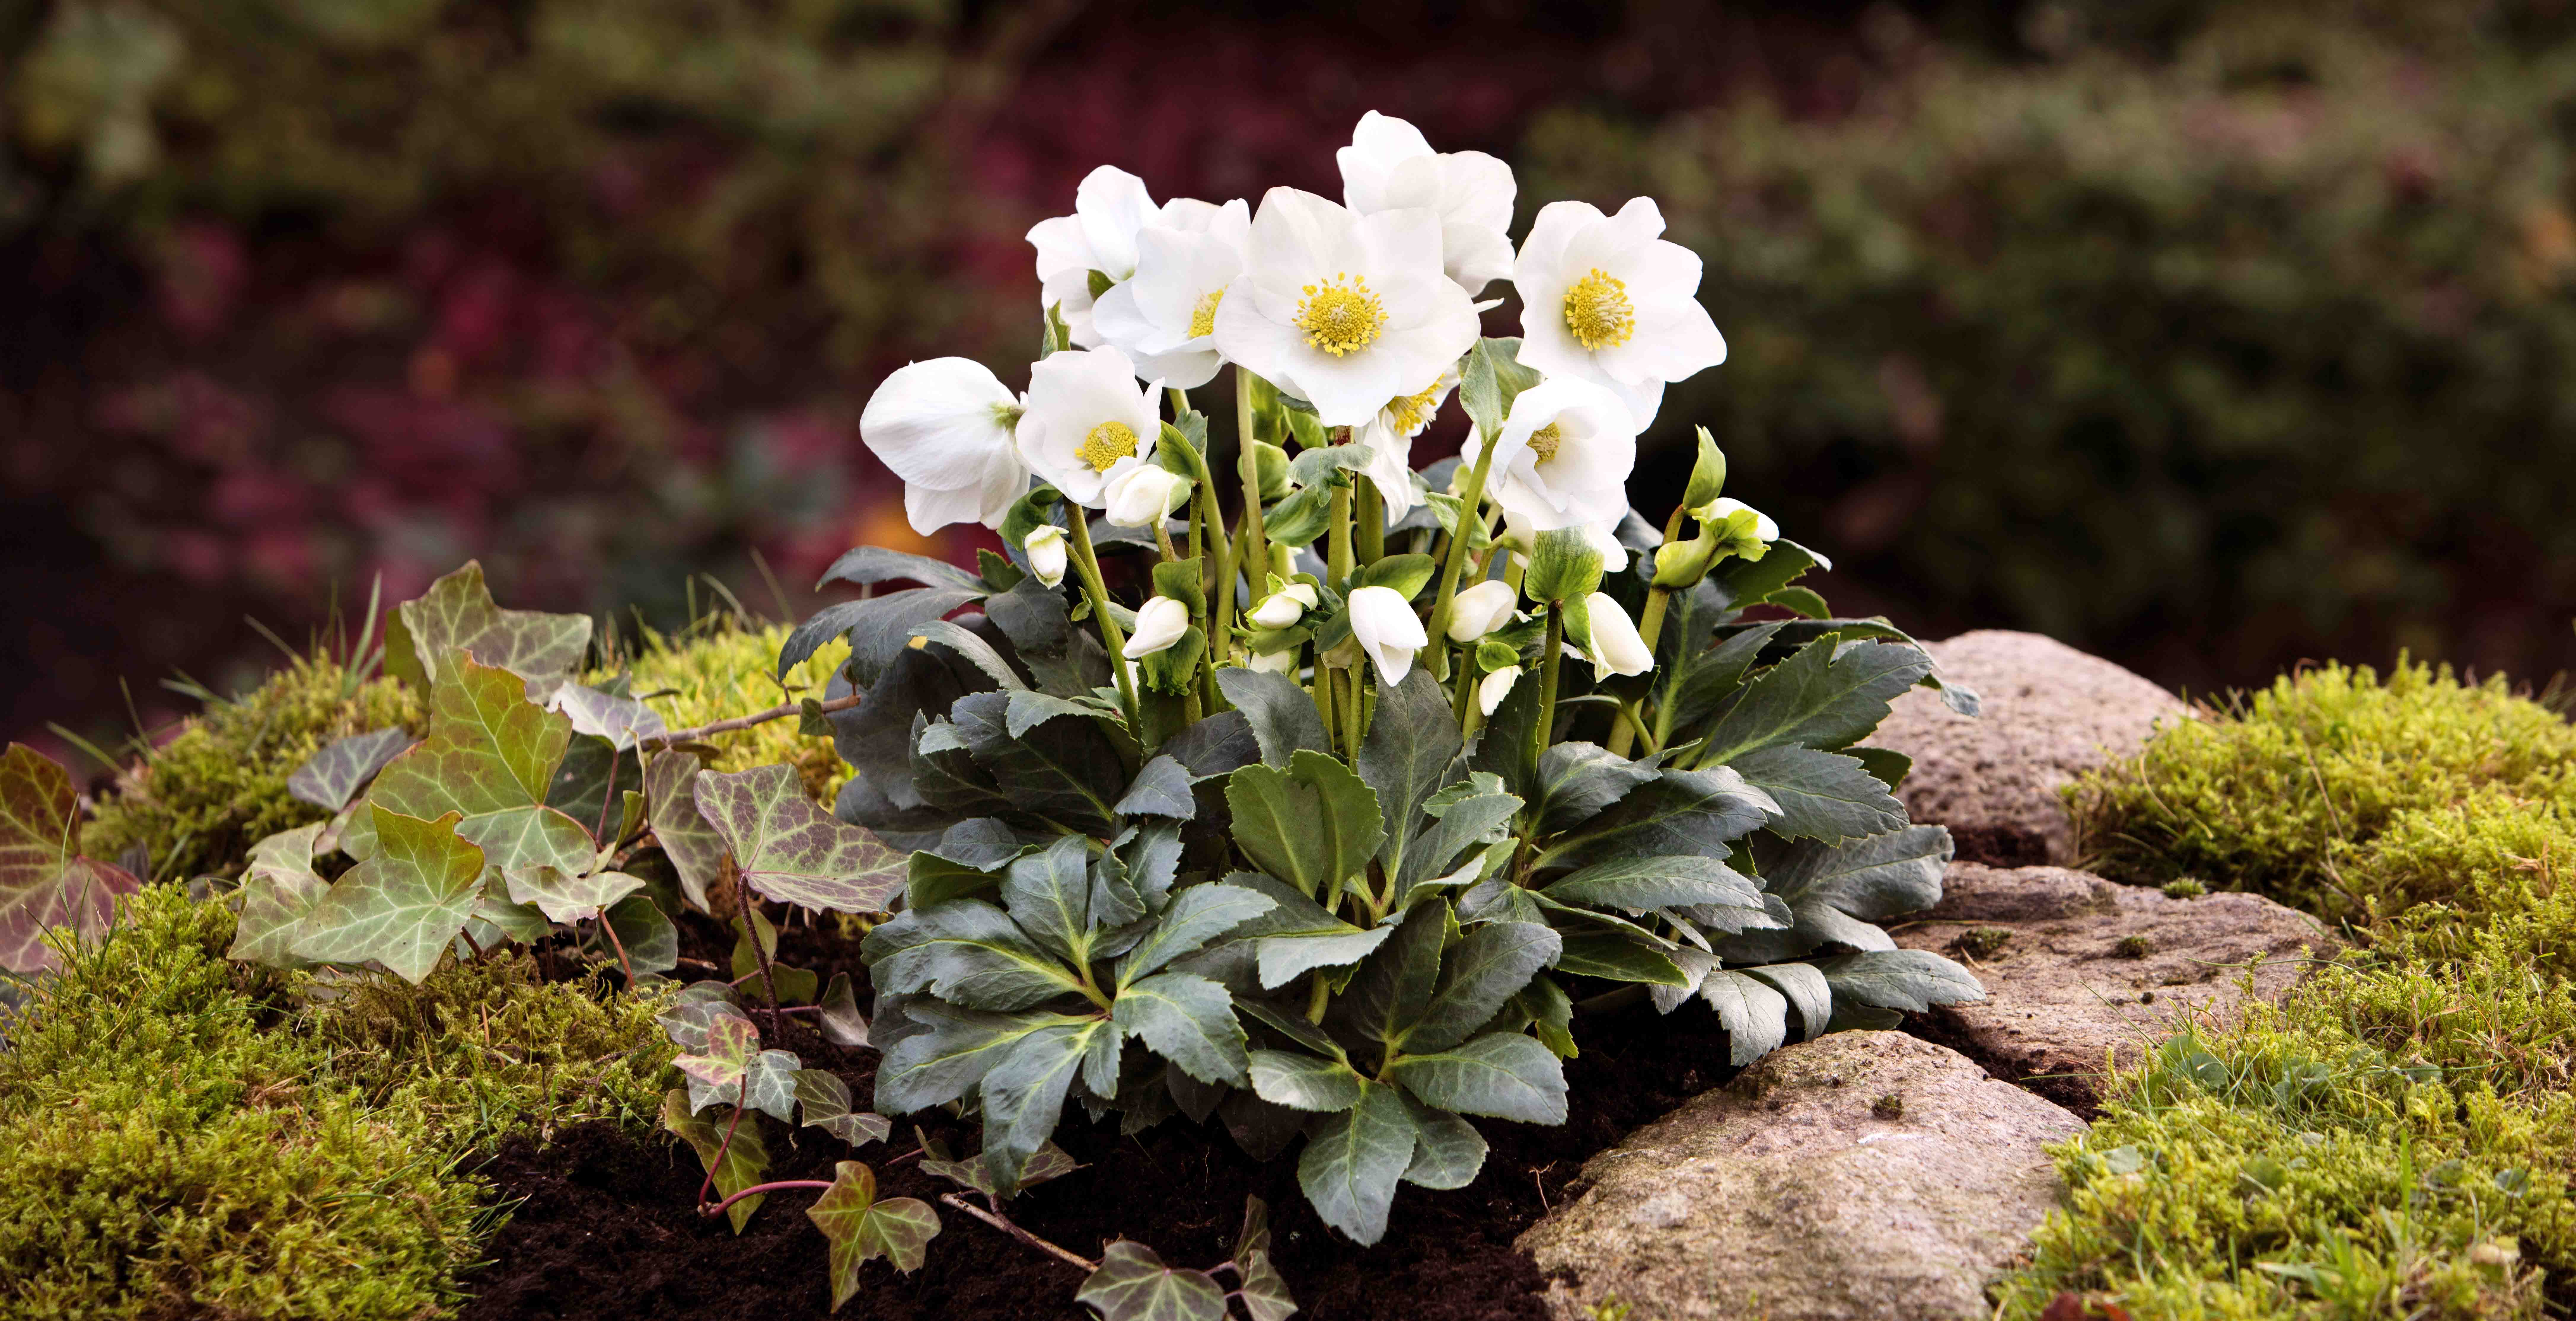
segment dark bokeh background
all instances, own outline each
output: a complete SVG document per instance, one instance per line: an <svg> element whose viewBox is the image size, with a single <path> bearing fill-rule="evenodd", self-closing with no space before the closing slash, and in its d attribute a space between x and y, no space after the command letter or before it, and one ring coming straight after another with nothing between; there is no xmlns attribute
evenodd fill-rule
<svg viewBox="0 0 2576 1321"><path fill-rule="evenodd" d="M874 381L907 358L969 352L1018 382L1036 324L1026 230L1101 161L1142 173L1157 196L1250 197L1279 182L1339 195L1332 151L1368 107L1414 118L1440 146L1497 152L1520 170L1522 226L1545 200L1653 195L1708 268L1702 291L1735 356L1668 396L1634 489L1650 514L1677 488L1691 424L1711 425L1735 460L1731 489L1838 559L1831 595L1931 635L1983 625L2042 629L2194 691L2256 682L2306 657L2384 661L2402 649L2540 683L2576 658L2576 14L2565 1L1815 5L1788 7L1387 0L1315 6L893 0L0 0L0 733L30 737L52 720L104 740L187 707L157 682L181 670L225 690L274 658L245 615L297 640L381 575L391 600L475 555L509 604L683 618L709 575L771 614L803 609L815 570L855 541L921 548L853 424Z"/></svg>

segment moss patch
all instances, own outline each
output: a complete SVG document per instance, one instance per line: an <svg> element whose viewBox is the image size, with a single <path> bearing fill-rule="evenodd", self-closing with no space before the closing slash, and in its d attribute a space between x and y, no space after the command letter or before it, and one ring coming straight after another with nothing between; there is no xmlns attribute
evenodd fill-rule
<svg viewBox="0 0 2576 1321"><path fill-rule="evenodd" d="M674 729L689 728L756 712L809 696L821 699L830 674L849 657L846 640L830 641L780 680L775 677L778 654L791 629L784 624L766 628L716 631L679 642L652 635L632 661L633 690ZM848 772L829 739L804 735L797 719L787 718L713 736L708 742L717 750L709 765L719 771L736 771L782 762L795 766L810 796L828 804Z"/></svg>

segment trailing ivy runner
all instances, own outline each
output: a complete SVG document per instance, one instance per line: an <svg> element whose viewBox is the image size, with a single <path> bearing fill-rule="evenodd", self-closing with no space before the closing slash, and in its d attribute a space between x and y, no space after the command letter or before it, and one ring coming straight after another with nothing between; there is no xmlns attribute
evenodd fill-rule
<svg viewBox="0 0 2576 1321"><path fill-rule="evenodd" d="M670 731L625 679L584 684L587 621L498 609L471 564L389 617L386 668L425 694L426 738L379 730L325 749L295 787L332 819L263 840L240 887L238 957L423 977L440 962L563 934L636 984L677 967L676 911L716 911L738 932L732 978L681 988L662 1021L681 1051L663 1119L705 1163L700 1209L740 1227L773 1196L808 1195L836 1308L874 1257L911 1271L958 1214L1066 1262L1077 1298L1107 1319L1291 1315L1258 1201L1229 1260L1173 1265L1134 1241L1089 1258L1014 1224L1009 1199L1076 1168L1050 1138L1075 1110L1125 1127L1216 1121L1256 1159L1288 1159L1320 1219L1361 1246L1381 1238L1399 1184L1456 1190L1477 1178L1487 1146L1471 1118L1561 1124L1582 1012L1629 1004L1720 1015L1738 1066L1784 1044L1983 994L1964 969L1895 943L1874 923L1936 903L1951 842L1893 797L1906 759L1857 745L1913 685L1976 708L1887 620L1839 618L1797 578L1826 560L1723 491L1726 461L1703 429L1687 491L1660 529L1629 508L1624 484L1666 384L1722 361L1725 344L1696 300L1697 260L1663 239L1654 203L1546 205L1515 253L1510 172L1483 154L1435 154L1409 124L1370 113L1342 155L1344 202L1276 188L1260 204L1152 203L1138 179L1104 166L1080 185L1075 213L1032 230L1046 307L1025 395L963 358L894 372L864 410L862 437L902 478L916 529L980 521L1005 541L973 570L869 546L845 554L823 581L886 589L822 609L785 638L780 674L845 638L850 652L825 692L698 730ZM51 913L131 882L78 856L59 787L25 767L17 906ZM708 770L707 733L791 715L832 738L854 771L827 814L791 765ZM858 1152L886 1144L959 1186L938 1202L879 1197L873 1167L847 1159L829 1180L765 1181L774 1125L818 1128ZM855 915L872 994L779 961L780 907ZM871 1097L770 1044L783 1017L803 1014L833 1043L882 1051ZM1472 427L1463 457L1414 472L1407 445L1455 395ZM1231 364L1238 445L1221 463L1190 395ZM981 1120L981 1151L957 1155L899 1121L947 1105ZM1479 338L1479 296L1508 276L1526 309L1521 338Z"/></svg>

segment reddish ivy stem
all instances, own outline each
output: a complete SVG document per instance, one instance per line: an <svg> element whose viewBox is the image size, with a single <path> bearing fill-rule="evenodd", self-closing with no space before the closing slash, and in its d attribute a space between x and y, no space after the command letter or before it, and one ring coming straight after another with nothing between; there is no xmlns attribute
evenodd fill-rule
<svg viewBox="0 0 2576 1321"><path fill-rule="evenodd" d="M708 1163L708 1172L694 1201L702 1206L713 1189L715 1173L722 1165L745 1107L737 1103L714 1159Z"/></svg>
<svg viewBox="0 0 2576 1321"><path fill-rule="evenodd" d="M626 949L614 929L607 913L604 908L598 916L598 927L607 937L618 958L627 985L631 988L635 985L635 974Z"/></svg>
<svg viewBox="0 0 2576 1321"><path fill-rule="evenodd" d="M947 1193L940 1196L941 1202L974 1217L1024 1243L1088 1273L1097 1272L1102 1263L1081 1256L1029 1232L998 1212L975 1206L958 1193Z"/></svg>
<svg viewBox="0 0 2576 1321"><path fill-rule="evenodd" d="M804 710L802 702L785 704L754 714L717 721L706 725L645 736L639 739L639 746L647 745L662 748L698 741L712 735L746 728L799 714ZM855 692L845 697L821 701L818 705L821 712L827 714L853 709L864 701L864 694Z"/></svg>
<svg viewBox="0 0 2576 1321"><path fill-rule="evenodd" d="M747 1198L778 1191L803 1189L828 1190L834 1186L832 1182L812 1180L788 1180L760 1184L735 1192L718 1203L711 1205L705 1204L702 1193L698 1210L702 1217L711 1218L723 1214L734 1204Z"/></svg>

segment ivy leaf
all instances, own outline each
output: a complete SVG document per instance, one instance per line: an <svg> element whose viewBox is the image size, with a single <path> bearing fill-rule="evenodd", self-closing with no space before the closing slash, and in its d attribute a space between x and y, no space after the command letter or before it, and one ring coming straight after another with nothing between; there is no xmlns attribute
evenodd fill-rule
<svg viewBox="0 0 2576 1321"><path fill-rule="evenodd" d="M1414 1157L1403 1176L1403 1181L1438 1190L1452 1190L1468 1186L1478 1176L1489 1146L1473 1126L1455 1114L1433 1108L1408 1096L1405 1104L1418 1133Z"/></svg>
<svg viewBox="0 0 2576 1321"><path fill-rule="evenodd" d="M1427 819L1422 804L1452 779L1463 745L1448 697L1426 668L1418 668L1392 689L1382 689L1354 769L1375 793L1385 827L1378 855L1388 874L1400 874L1408 845Z"/></svg>
<svg viewBox="0 0 2576 1321"><path fill-rule="evenodd" d="M1387 1065L1382 1075L1432 1107L1455 1112L1552 1125L1566 1122L1568 1094L1560 1060L1536 1039L1517 1033L1493 1032L1444 1051L1399 1057Z"/></svg>
<svg viewBox="0 0 2576 1321"><path fill-rule="evenodd" d="M569 720L527 701L522 680L515 673L460 654L450 656L430 690L429 737L385 766L364 800L391 812L426 820L454 811L462 816L455 833L483 850L487 865L498 870L548 864L573 873L589 871L597 848L586 827L545 804L571 737ZM372 819L362 811L343 833L342 850L363 861L373 850Z"/></svg>
<svg viewBox="0 0 2576 1321"><path fill-rule="evenodd" d="M287 967L304 965L290 953L297 927L310 908L327 892L329 885L312 867L315 842L328 823L317 822L266 837L252 847L239 891L239 916L228 958Z"/></svg>
<svg viewBox="0 0 2576 1321"><path fill-rule="evenodd" d="M638 976L665 973L678 964L679 948L677 927L649 894L637 893L606 909L607 924L626 953L627 961Z"/></svg>
<svg viewBox="0 0 2576 1321"><path fill-rule="evenodd" d="M301 920L289 950L294 956L318 962L357 964L375 960L416 986L432 971L475 909L486 864L486 851L459 835L460 815L452 811L431 821L407 816L376 805L368 808L376 841L373 853L340 878Z"/></svg>
<svg viewBox="0 0 2576 1321"><path fill-rule="evenodd" d="M1777 804L1729 767L1693 771L1665 770L1651 783L1639 786L1575 832L1562 836L1539 855L1540 870L1638 857L1667 856L1726 856L1734 843L1778 814Z"/></svg>
<svg viewBox="0 0 2576 1321"><path fill-rule="evenodd" d="M1841 644L1825 638L1807 646L1746 684L1741 697L1717 719L1699 765L1720 765L1760 748L1789 745L1828 750L1845 746L1873 732L1889 713L1891 701L1930 672L1929 656L1916 647L1873 642Z"/></svg>
<svg viewBox="0 0 2576 1321"><path fill-rule="evenodd" d="M1985 999L1985 990L1965 968L1929 950L1894 949L1862 952L1823 959L1814 965L1839 1001L1847 1000L1883 1009L1922 1012L1938 1005Z"/></svg>
<svg viewBox="0 0 2576 1321"><path fill-rule="evenodd" d="M503 873L511 902L535 906L549 921L567 925L599 917L606 909L646 886L642 879L617 871L600 871L578 876L567 874L557 867L541 866L509 869Z"/></svg>
<svg viewBox="0 0 2576 1321"><path fill-rule="evenodd" d="M751 1059L742 1080L742 1104L785 1122L792 1123L796 1106L795 1076L802 1070L801 1059L791 1051L763 1050Z"/></svg>
<svg viewBox="0 0 2576 1321"><path fill-rule="evenodd" d="M943 1145L925 1135L916 1127L916 1136L925 1155L919 1166L924 1173L946 1179L991 1198L996 1195L980 1155L963 1160L951 1159ZM1057 1145L1049 1141L1030 1157L1022 1172L1020 1186L1025 1189L1069 1174L1083 1167Z"/></svg>
<svg viewBox="0 0 2576 1321"><path fill-rule="evenodd" d="M707 911L710 895L732 883L731 856L722 838L698 809L695 789L701 763L694 754L665 750L650 757L643 770L648 816L655 838L674 866L684 896L697 910Z"/></svg>
<svg viewBox="0 0 2576 1321"><path fill-rule="evenodd" d="M665 1093L661 1116L663 1127L686 1141L713 1177L714 1190L722 1198L760 1183L770 1161L756 1123L732 1124L732 1110L723 1108L702 1117L690 1108L687 1092L675 1089ZM762 1194L742 1199L727 1209L728 1218L736 1234L767 1197Z"/></svg>
<svg viewBox="0 0 2576 1321"><path fill-rule="evenodd" d="M747 884L769 898L809 908L856 913L881 912L906 880L906 858L869 832L825 813L806 797L795 767L777 763L737 773L700 772L693 784L700 813L728 847Z"/></svg>
<svg viewBox="0 0 2576 1321"><path fill-rule="evenodd" d="M69 926L80 938L95 938L111 926L116 895L134 893L141 883L122 869L79 856L78 803L67 771L30 747L12 743L0 757L0 969L27 973L58 967L59 954L42 940L46 930Z"/></svg>
<svg viewBox="0 0 2576 1321"><path fill-rule="evenodd" d="M1860 757L1783 744L1742 754L1729 763L1748 783L1768 794L1780 807L1782 815L1767 828L1783 838L1810 838L1836 843L1901 829L1909 823L1906 809Z"/></svg>
<svg viewBox="0 0 2576 1321"><path fill-rule="evenodd" d="M1205 1272L1164 1266L1158 1255L1144 1245L1122 1239L1106 1245L1100 1268L1087 1277L1076 1293L1076 1300L1092 1308L1103 1321L1226 1321L1226 1292Z"/></svg>
<svg viewBox="0 0 2576 1321"><path fill-rule="evenodd" d="M884 1116L852 1110L850 1089L842 1079L825 1069L798 1069L793 1078L795 1097L801 1108L802 1126L819 1127L854 1147L888 1138L892 1122Z"/></svg>
<svg viewBox="0 0 2576 1321"><path fill-rule="evenodd" d="M859 1266L871 1258L884 1256L897 1270L908 1274L922 1265L927 1242L940 1232L941 1225L930 1205L910 1197L877 1200L875 1176L864 1163L845 1161L836 1163L833 1183L805 1212L829 1242L829 1267L832 1289L832 1309L835 1313L857 1291Z"/></svg>
<svg viewBox="0 0 2576 1321"><path fill-rule="evenodd" d="M742 1086L760 1049L757 1028L740 1013L708 1013L696 1032L697 1044L671 1061L687 1080L689 1106L694 1114L715 1103L739 1103L743 1095Z"/></svg>
<svg viewBox="0 0 2576 1321"><path fill-rule="evenodd" d="M384 666L388 674L425 691L442 679L451 655L460 648L484 665L506 669L528 682L544 684L572 673L586 656L594 624L588 616L499 609L486 586L479 560L470 562L433 582L421 597L400 605L388 621Z"/></svg>
<svg viewBox="0 0 2576 1321"><path fill-rule="evenodd" d="M641 701L574 683L567 683L557 689L545 705L566 715L576 733L605 740L612 751L624 752L634 749L642 738L667 733L665 720Z"/></svg>
<svg viewBox="0 0 2576 1321"><path fill-rule="evenodd" d="M1246 1034L1234 1016L1230 994L1215 982L1188 973L1168 972L1148 977L1122 989L1111 1007L1112 1021L1192 1077L1204 1082L1244 1085L1246 1078Z"/></svg>
<svg viewBox="0 0 2576 1321"><path fill-rule="evenodd" d="M1247 1197L1245 1222L1232 1258L1238 1268L1239 1296L1253 1321L1285 1321L1300 1310L1269 1257L1270 1236L1267 1205L1258 1197Z"/></svg>
<svg viewBox="0 0 2576 1321"><path fill-rule="evenodd" d="M1298 1167L1299 1184L1322 1221L1362 1246L1374 1245L1383 1235L1396 1185L1411 1164L1418 1136L1395 1086L1363 1079L1361 1099L1350 1108L1323 1118L1312 1128Z"/></svg>
<svg viewBox="0 0 2576 1321"><path fill-rule="evenodd" d="M1386 834L1376 793L1347 766L1322 752L1300 749L1292 754L1286 771L1267 765L1245 766L1228 775L1226 795L1232 813L1234 839L1256 866L1331 908L1346 879L1364 869Z"/></svg>
<svg viewBox="0 0 2576 1321"><path fill-rule="evenodd" d="M289 776L286 787L292 797L332 813L340 812L379 771L413 744L409 732L399 727L390 727L334 740Z"/></svg>
<svg viewBox="0 0 2576 1321"><path fill-rule="evenodd" d="M1249 1081L1256 1094L1264 1100L1296 1110L1335 1114L1359 1104L1366 1080L1345 1062L1321 1059L1293 1052L1264 1049L1250 1052L1247 1062Z"/></svg>
<svg viewBox="0 0 2576 1321"><path fill-rule="evenodd" d="M1259 747L1262 762L1274 767L1286 767L1298 749L1327 753L1331 745L1315 705L1303 688L1287 676L1231 666L1217 670L1217 681L1224 696L1248 722Z"/></svg>

